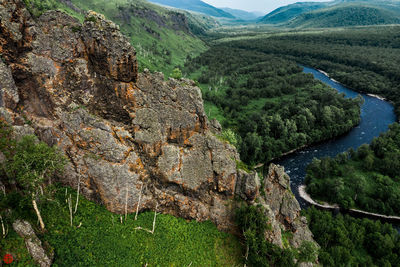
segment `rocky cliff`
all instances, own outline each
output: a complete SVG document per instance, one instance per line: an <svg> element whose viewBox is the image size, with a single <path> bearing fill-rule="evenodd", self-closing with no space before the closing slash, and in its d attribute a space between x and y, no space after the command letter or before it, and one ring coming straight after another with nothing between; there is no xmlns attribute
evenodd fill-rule
<svg viewBox="0 0 400 267"><path fill-rule="evenodd" d="M96 13L89 11L83 24L63 13L51 10L34 21L20 0L2 0L0 4L0 52L2 56L0 63L0 117L20 131L33 132L42 140L61 149L69 160L63 176L59 178L62 183L78 188L79 182L81 191L86 197L104 205L111 211L117 213L132 212L150 209L190 219L213 221L219 229L234 231L235 195L250 204L258 202L266 207L273 230L265 236L282 247L281 230L294 232L292 243L296 247L304 240L313 240L304 220L299 214L300 208L290 191L288 177L281 168L272 165L261 189L257 173L247 173L236 168L236 162L240 158L235 148L219 140L212 131L204 111L200 89L191 81L186 79L165 79L162 73L138 72L135 50L120 32L118 26Z"/></svg>

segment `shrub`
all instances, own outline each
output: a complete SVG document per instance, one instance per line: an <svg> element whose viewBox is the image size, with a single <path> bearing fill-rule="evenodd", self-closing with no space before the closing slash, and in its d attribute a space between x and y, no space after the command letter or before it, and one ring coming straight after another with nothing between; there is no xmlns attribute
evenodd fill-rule
<svg viewBox="0 0 400 267"><path fill-rule="evenodd" d="M169 76L175 79L181 79L182 77L182 72L179 68L175 68L172 72L171 76Z"/></svg>

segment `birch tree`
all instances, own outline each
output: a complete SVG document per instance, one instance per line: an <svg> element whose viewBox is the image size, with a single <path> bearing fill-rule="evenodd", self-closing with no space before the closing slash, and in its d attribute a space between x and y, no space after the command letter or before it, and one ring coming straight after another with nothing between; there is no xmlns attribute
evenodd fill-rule
<svg viewBox="0 0 400 267"><path fill-rule="evenodd" d="M21 141L17 142L13 156L6 163L7 166L6 171L8 177L15 179L18 184L22 187L24 195L30 199L33 208L38 218L42 231L45 227L45 225L41 215L38 203L42 199L46 199L47 196L50 190L48 185L51 184L51 180L55 173L63 168L65 161L64 157L61 154L55 147L50 147L46 144L42 142L38 142L35 136L30 135L22 137Z"/></svg>

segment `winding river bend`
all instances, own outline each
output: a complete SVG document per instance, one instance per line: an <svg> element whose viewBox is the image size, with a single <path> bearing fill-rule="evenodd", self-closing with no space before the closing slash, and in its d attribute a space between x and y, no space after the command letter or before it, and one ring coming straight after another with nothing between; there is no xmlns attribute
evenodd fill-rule
<svg viewBox="0 0 400 267"><path fill-rule="evenodd" d="M328 156L332 157L347 150L351 147L355 149L365 143L370 143L374 137L378 137L380 133L387 131L389 125L396 121L396 117L394 111L394 107L389 103L380 99L353 91L332 80L327 76L319 71L308 67L304 67L303 72L313 74L315 78L337 90L339 93L344 93L347 98L353 98L360 94L364 98L365 102L361 108L361 121L359 125L351 130L348 134L336 139L303 149L288 155L273 162L285 167L285 171L289 174L291 181L291 188L302 208L306 207L307 203L299 196L298 188L303 182L305 177L307 165L311 162L313 158L320 158Z"/></svg>

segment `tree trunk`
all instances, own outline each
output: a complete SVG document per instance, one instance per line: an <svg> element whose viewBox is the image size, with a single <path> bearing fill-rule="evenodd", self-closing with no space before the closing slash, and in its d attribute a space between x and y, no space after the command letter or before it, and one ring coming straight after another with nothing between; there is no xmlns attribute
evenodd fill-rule
<svg viewBox="0 0 400 267"><path fill-rule="evenodd" d="M35 199L33 195L32 201L33 207L39 220L40 226L43 231L45 227L45 226L39 210L37 206L36 200Z"/></svg>
<svg viewBox="0 0 400 267"><path fill-rule="evenodd" d="M77 194L76 203L75 207L74 214L77 212L79 200L80 188L80 175L78 181Z"/></svg>

